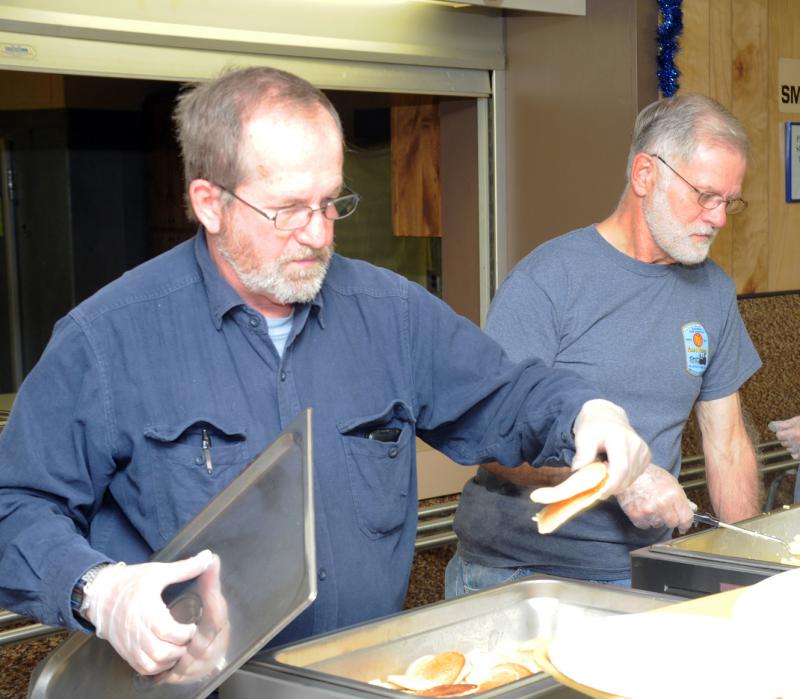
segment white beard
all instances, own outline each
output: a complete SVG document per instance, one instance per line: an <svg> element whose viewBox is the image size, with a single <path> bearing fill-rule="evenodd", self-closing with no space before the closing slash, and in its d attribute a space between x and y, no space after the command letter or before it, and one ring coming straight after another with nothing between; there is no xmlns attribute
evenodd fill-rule
<svg viewBox="0 0 800 699"><path fill-rule="evenodd" d="M702 263L708 256L711 245L719 229L700 223L690 226L683 226L677 222L668 200L666 188L662 188L659 182L649 199L645 199L643 206L644 215L651 234L659 248L671 258L684 265L696 265ZM697 234L710 235L708 241L696 241L690 237Z"/></svg>

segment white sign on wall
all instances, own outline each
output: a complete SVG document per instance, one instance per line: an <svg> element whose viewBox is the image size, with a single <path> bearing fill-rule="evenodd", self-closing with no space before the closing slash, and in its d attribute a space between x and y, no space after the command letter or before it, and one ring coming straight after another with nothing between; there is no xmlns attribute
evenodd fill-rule
<svg viewBox="0 0 800 699"><path fill-rule="evenodd" d="M782 112L795 113L800 113L800 59L780 58L778 68L779 96L779 110Z"/></svg>
<svg viewBox="0 0 800 699"><path fill-rule="evenodd" d="M785 126L786 170L786 202L796 202L800 201L800 123L796 122L787 122Z"/></svg>

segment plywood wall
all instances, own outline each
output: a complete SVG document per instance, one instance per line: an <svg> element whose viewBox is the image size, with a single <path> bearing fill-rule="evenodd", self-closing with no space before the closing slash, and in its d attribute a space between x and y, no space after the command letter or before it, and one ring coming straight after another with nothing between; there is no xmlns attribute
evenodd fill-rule
<svg viewBox="0 0 800 699"><path fill-rule="evenodd" d="M739 293L761 292L800 289L800 203L785 203L784 122L800 119L800 115L779 112L778 58L800 58L800 3L796 0L684 0L684 32L680 40L681 49L676 62L681 73L680 92L702 92L715 98L731 110L745 125L752 141L752 150L743 195L751 204L745 212L731 218L712 249L712 256L735 279Z"/></svg>

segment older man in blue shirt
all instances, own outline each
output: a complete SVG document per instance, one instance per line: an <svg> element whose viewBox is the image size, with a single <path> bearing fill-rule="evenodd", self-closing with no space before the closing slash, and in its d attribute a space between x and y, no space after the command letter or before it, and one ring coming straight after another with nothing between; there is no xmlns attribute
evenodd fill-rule
<svg viewBox="0 0 800 699"><path fill-rule="evenodd" d="M54 625L96 629L138 672L155 675L179 661L196 628L172 620L159 595L165 585L201 574L210 564L208 553L171 564L145 563L160 548L306 407L314 408L316 536L319 589L317 601L280 636L284 642L401 610L413 553L417 509L414 436L418 436L459 462L539 463L577 449L574 467L586 464L602 450L609 458L609 493L625 488L649 462L649 450L630 427L624 413L571 373L547 368L537 360L513 365L495 342L420 287L391 272L333 254L333 222L354 212L359 198L342 184L343 140L338 115L323 94L301 79L273 69L255 68L233 72L182 94L176 114L192 213L202 226L198 236L122 276L60 320L46 351L21 388L0 444L0 604ZM380 428L388 441L367 438Z"/></svg>

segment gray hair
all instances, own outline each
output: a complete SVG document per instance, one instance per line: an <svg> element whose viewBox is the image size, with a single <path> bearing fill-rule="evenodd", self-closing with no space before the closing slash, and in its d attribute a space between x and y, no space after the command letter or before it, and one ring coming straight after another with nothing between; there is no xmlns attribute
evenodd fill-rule
<svg viewBox="0 0 800 699"><path fill-rule="evenodd" d="M635 122L632 142L628 157L626 178L629 178L634 157L640 152L655 153L687 163L691 161L699 145L712 145L730 148L747 157L750 146L748 137L741 122L723 106L707 96L689 93L659 100L650 104L639 113Z"/></svg>
<svg viewBox="0 0 800 699"><path fill-rule="evenodd" d="M210 81L193 85L183 91L178 97L173 116L183 160L186 188L193 179L202 178L232 189L239 185L249 175L247 159L240 149L243 124L256 110L266 108L305 111L322 108L332 116L341 136L342 126L337 111L325 94L306 80L287 72L267 67L250 67L227 72ZM196 219L187 200L187 210L191 219Z"/></svg>

